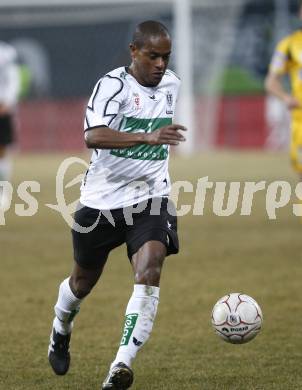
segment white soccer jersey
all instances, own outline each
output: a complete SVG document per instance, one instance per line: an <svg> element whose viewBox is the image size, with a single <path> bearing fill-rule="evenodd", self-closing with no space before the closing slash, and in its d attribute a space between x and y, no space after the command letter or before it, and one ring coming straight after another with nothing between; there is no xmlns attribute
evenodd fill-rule
<svg viewBox="0 0 302 390"><path fill-rule="evenodd" d="M20 85L19 74L18 69L16 63L17 57L17 53L15 49L10 45L4 42L0 42L0 103L12 109L17 102Z"/></svg>
<svg viewBox="0 0 302 390"><path fill-rule="evenodd" d="M132 147L120 149L97 149L93 152L90 165L82 184L80 202L89 207L104 210L126 207L156 196L168 196L170 191L170 181L168 169L169 145L152 145L140 144ZM172 123L180 82L176 75L168 69L157 87L145 87L139 84L134 77L127 72L127 68L121 67L110 72L98 81L91 96L87 107L84 127L87 132L92 127L107 126L120 132L152 132L159 128Z"/></svg>

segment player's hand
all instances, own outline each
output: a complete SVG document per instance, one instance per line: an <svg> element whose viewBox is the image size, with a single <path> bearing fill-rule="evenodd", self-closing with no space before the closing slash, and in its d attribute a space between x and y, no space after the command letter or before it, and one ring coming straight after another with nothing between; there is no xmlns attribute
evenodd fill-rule
<svg viewBox="0 0 302 390"><path fill-rule="evenodd" d="M300 103L296 98L291 95L287 95L284 97L284 101L288 109L291 110L298 108L302 108L301 104Z"/></svg>
<svg viewBox="0 0 302 390"><path fill-rule="evenodd" d="M146 143L150 145L161 145L165 144L170 145L177 145L181 142L185 142L185 138L179 131L179 130L183 131L187 131L186 127L183 126L178 124L173 124L166 126L162 127L151 133L146 134Z"/></svg>

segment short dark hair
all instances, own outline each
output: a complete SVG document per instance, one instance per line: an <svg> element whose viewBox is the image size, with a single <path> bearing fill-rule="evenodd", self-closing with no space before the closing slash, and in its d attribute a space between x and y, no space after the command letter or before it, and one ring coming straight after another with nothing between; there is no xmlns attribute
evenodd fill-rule
<svg viewBox="0 0 302 390"><path fill-rule="evenodd" d="M143 47L147 39L150 39L151 36L165 36L169 38L170 38L170 35L168 30L165 25L157 21L149 20L141 23L137 25L134 33L132 39L132 44L139 48L139 49Z"/></svg>

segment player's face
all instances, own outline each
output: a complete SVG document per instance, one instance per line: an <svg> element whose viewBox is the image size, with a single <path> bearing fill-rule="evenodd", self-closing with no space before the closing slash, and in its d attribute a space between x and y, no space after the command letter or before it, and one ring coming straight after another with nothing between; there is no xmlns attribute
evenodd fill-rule
<svg viewBox="0 0 302 390"><path fill-rule="evenodd" d="M155 37L152 37L146 42L142 48L138 49L134 45L130 45L132 61L131 68L134 76L141 85L154 87L159 84L163 76L168 65L171 51L171 40L165 36L159 36Z"/></svg>

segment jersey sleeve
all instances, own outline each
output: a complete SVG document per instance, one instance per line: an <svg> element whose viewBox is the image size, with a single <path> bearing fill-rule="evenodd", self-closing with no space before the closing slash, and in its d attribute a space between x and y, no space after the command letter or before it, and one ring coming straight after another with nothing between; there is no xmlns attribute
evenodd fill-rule
<svg viewBox="0 0 302 390"><path fill-rule="evenodd" d="M177 79L176 94L176 102L178 102L180 89L181 87L181 80L179 79Z"/></svg>
<svg viewBox="0 0 302 390"><path fill-rule="evenodd" d="M286 37L278 43L273 54L269 69L271 73L278 74L276 75L281 75L286 74L289 70L291 58L290 53L290 37Z"/></svg>
<svg viewBox="0 0 302 390"><path fill-rule="evenodd" d="M95 127L102 126L110 126L111 123L118 114L121 106L123 103L125 98L124 83L120 78L106 75L97 83L89 100L86 112L84 127L85 130Z"/></svg>
<svg viewBox="0 0 302 390"><path fill-rule="evenodd" d="M174 89L175 97L175 102L179 101L178 100L180 87L181 87L181 80L179 76L176 73L169 69L166 70L166 75L170 78L170 82L172 83Z"/></svg>

